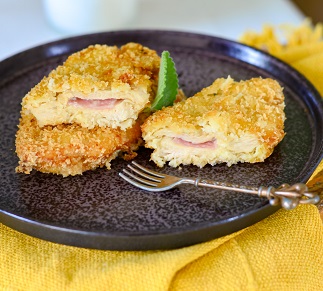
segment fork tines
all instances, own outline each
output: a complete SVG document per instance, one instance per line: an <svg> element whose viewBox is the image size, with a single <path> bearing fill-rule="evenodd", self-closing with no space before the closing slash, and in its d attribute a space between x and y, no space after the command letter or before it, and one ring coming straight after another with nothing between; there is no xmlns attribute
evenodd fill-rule
<svg viewBox="0 0 323 291"><path fill-rule="evenodd" d="M157 188L159 183L161 182L164 177L164 175L160 173L156 172L152 170L149 170L137 163L133 161L130 163L133 165L127 165L127 166L132 172L128 171L127 169L123 169L123 173L119 173L119 176L123 178L126 181L135 186L145 190L154 191L161 191L159 190L161 189Z"/></svg>

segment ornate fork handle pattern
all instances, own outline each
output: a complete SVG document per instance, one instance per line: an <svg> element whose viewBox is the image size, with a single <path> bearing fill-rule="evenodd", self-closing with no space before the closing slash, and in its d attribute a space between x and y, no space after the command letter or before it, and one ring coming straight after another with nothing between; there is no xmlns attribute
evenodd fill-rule
<svg viewBox="0 0 323 291"><path fill-rule="evenodd" d="M251 194L257 195L260 197L264 197L268 199L271 205L276 205L281 204L282 207L286 209L293 209L300 204L317 204L321 198L315 193L307 192L308 188L305 184L301 183L297 183L293 185L283 184L277 188L272 187L264 187L262 186L258 188L228 183L218 182L199 178L195 180L194 185L197 186L207 187L225 190L233 190L233 191Z"/></svg>

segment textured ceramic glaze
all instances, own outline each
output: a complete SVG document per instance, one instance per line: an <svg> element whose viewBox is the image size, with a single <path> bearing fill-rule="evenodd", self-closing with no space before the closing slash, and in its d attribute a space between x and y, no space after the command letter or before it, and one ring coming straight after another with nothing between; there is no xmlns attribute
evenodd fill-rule
<svg viewBox="0 0 323 291"><path fill-rule="evenodd" d="M18 160L15 154L15 135L18 125L21 98L44 76L64 60L68 54L92 44L103 43L119 45L132 41L137 41L158 51L169 50L176 64L181 87L189 97L210 84L216 78L230 76L237 80L260 76L276 78L284 88L286 99L286 137L276 148L272 156L263 163L247 164L207 166L202 169L192 166L187 166L176 169L166 166L158 171L179 176L204 177L210 179L254 186L267 185L277 186L284 182L292 183L306 180L322 156L322 103L317 93L305 79L287 66L272 57L237 43L211 37L185 33L148 31L132 31L89 35L60 41L35 48L17 55L0 63L0 127L1 131L0 166L0 221L22 232L48 240L78 246L105 249L152 249L180 247L200 242L232 232L252 224L272 213L278 208L269 207L268 200L249 195L187 186L160 193L151 193L140 190L122 180L117 174L128 164L120 159L112 161L112 170L102 169L87 172L80 176L63 178L57 175L45 174L33 171L30 175L14 173ZM153 163L149 162L150 150L141 148L136 160L145 166L156 169Z"/></svg>

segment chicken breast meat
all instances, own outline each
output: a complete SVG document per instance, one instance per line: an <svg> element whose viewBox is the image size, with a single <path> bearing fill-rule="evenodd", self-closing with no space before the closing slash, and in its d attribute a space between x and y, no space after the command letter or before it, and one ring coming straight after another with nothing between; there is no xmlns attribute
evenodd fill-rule
<svg viewBox="0 0 323 291"><path fill-rule="evenodd" d="M160 167L164 166L167 161L171 167L191 164L202 167L208 164L214 165L220 163L225 163L229 166L241 162L247 162L251 163L262 162L271 155L275 146L284 138L284 123L285 117L283 88L274 80L270 79L254 78L246 81L236 82L230 77L215 80L213 84L195 95L171 107L165 108L148 117L142 126L142 134L146 147L153 149L151 159Z"/></svg>

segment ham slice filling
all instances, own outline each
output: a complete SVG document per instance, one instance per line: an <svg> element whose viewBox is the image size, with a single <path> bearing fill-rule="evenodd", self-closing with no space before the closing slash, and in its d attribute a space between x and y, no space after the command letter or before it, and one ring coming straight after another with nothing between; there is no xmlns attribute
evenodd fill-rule
<svg viewBox="0 0 323 291"><path fill-rule="evenodd" d="M181 138L173 138L173 140L175 143L183 145L188 147L201 148L215 149L216 147L216 140L209 141L200 143L195 143L185 140Z"/></svg>
<svg viewBox="0 0 323 291"><path fill-rule="evenodd" d="M113 98L105 99L85 99L77 97L73 97L68 100L68 105L90 109L100 110L105 109L112 109L123 101L123 99L117 99Z"/></svg>

